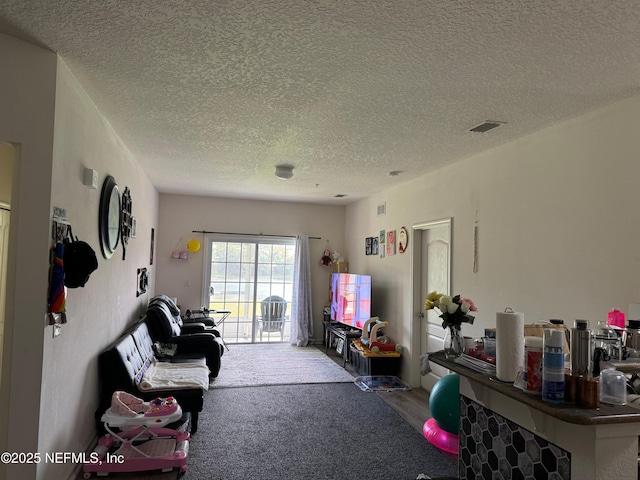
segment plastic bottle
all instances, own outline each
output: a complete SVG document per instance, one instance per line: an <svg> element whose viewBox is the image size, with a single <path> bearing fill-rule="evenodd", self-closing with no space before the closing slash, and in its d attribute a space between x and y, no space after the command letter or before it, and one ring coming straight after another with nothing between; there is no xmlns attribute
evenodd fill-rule
<svg viewBox="0 0 640 480"><path fill-rule="evenodd" d="M543 372L542 399L547 402L560 403L564 401L564 332L560 330L545 329L543 340Z"/></svg>
<svg viewBox="0 0 640 480"><path fill-rule="evenodd" d="M618 327L624 329L625 327L625 314L618 309L614 308L608 313L607 320L608 325L611 326Z"/></svg>

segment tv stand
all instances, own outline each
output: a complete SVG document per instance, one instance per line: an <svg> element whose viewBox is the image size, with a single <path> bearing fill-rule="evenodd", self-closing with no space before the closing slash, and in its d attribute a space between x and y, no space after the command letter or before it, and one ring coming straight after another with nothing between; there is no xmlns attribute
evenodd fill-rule
<svg viewBox="0 0 640 480"><path fill-rule="evenodd" d="M350 345L352 341L361 337L363 332L359 329L353 328L337 322L333 322L329 321L324 323L325 329L325 335L324 339L325 345L325 353L327 353L335 338L342 339L344 343L342 351L343 361L343 368L345 367L348 360L349 359Z"/></svg>

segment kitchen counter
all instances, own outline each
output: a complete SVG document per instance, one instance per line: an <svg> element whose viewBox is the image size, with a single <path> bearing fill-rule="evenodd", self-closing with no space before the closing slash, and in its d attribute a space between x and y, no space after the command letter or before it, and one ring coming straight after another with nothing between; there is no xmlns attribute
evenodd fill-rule
<svg viewBox="0 0 640 480"><path fill-rule="evenodd" d="M543 401L540 395L536 395L524 392L510 383L501 382L496 378L479 373L469 368L446 359L442 351L429 356L431 361L461 375L463 375L484 386L492 389L521 403L565 422L584 425L597 425L640 422L640 409L632 406L612 406L601 403L597 409L588 409L580 408L574 403L551 403ZM621 367L617 363L616 368Z"/></svg>
<svg viewBox="0 0 640 480"><path fill-rule="evenodd" d="M441 351L429 356L430 361L458 374L460 378L460 436L459 475L460 479L491 478L494 472L501 471L504 478L524 477L529 478L596 479L608 478L627 479L638 479L638 436L640 432L640 409L628 406L611 406L602 404L596 409L582 409L573 404L557 404L545 402L538 395L528 394L508 383L502 382L446 359Z"/></svg>

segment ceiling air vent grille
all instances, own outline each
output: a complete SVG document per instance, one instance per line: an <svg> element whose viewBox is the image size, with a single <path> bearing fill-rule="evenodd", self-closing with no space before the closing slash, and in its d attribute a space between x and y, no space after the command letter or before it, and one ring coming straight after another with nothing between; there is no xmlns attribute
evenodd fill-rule
<svg viewBox="0 0 640 480"><path fill-rule="evenodd" d="M377 207L377 216L382 216L386 215L386 201L385 203L379 204Z"/></svg>
<svg viewBox="0 0 640 480"><path fill-rule="evenodd" d="M488 131L498 127L502 125L507 122L491 121L488 120L468 130L471 132L480 133L484 133Z"/></svg>

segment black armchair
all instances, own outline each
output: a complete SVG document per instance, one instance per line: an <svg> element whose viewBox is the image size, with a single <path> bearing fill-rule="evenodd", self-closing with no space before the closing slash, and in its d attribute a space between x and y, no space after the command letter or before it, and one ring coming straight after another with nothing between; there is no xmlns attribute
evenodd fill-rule
<svg viewBox="0 0 640 480"><path fill-rule="evenodd" d="M187 310L185 316L183 317L179 308L169 296L160 294L155 296L150 300L149 305L161 303L166 305L174 317L180 317L183 323L184 324L197 323L201 323L208 327L215 327L216 325L213 318L200 314Z"/></svg>
<svg viewBox="0 0 640 480"><path fill-rule="evenodd" d="M176 345L178 354L183 356L189 354L204 355L212 379L218 375L221 364L220 358L223 353L223 344L218 330L214 327L208 327L202 323L183 324L179 315L173 316L167 305L161 302L155 302L148 307L145 320L152 338L156 342L172 344Z"/></svg>

